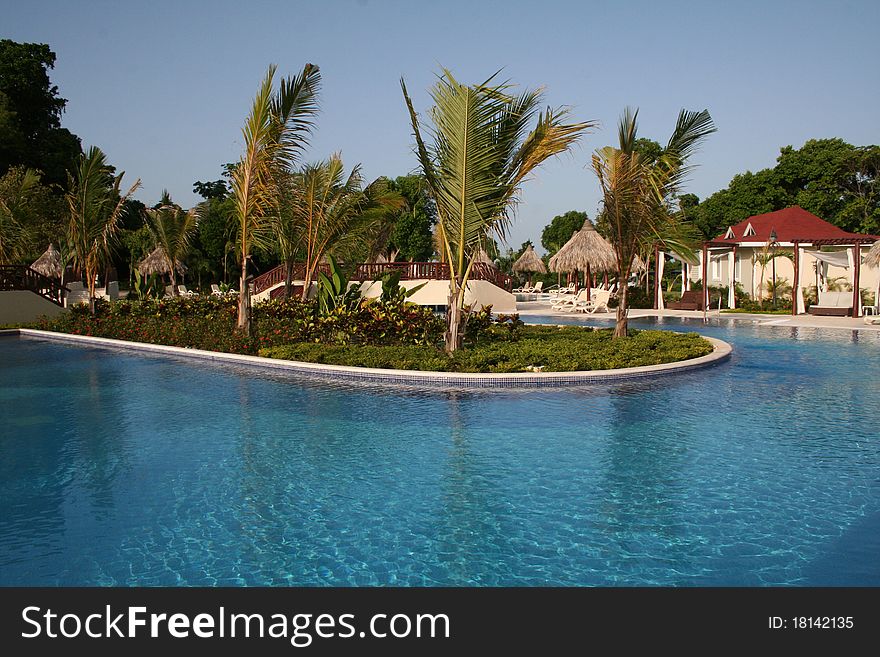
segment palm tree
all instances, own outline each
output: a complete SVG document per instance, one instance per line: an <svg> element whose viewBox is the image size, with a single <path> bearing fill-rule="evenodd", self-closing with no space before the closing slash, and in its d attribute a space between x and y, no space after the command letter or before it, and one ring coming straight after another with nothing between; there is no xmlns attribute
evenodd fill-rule
<svg viewBox="0 0 880 657"><path fill-rule="evenodd" d="M617 148L609 146L597 150L592 157L592 167L598 178L603 195L603 219L608 222L609 231L608 238L614 248L620 284L619 302L614 337L625 337L627 333L628 285L635 257L640 253L649 253L658 242L666 250L674 250L684 255L692 251L687 234L687 229L675 207L675 195L679 192L689 170L685 163L706 136L716 131L708 111L695 112L681 111L674 131L662 153L649 156L639 153L637 141L637 109L634 113L627 107L619 123L619 144Z"/></svg>
<svg viewBox="0 0 880 657"><path fill-rule="evenodd" d="M140 186L139 178L124 195L119 193L124 172L113 177L113 168L106 163L106 156L99 148L92 146L87 153L80 156L73 173L68 173L68 191L66 197L69 213L68 236L72 264L86 275L89 292L90 312L95 313L96 285L97 275L102 265L109 260L112 243L119 229L119 221L125 203Z"/></svg>
<svg viewBox="0 0 880 657"><path fill-rule="evenodd" d="M273 92L274 65L270 66L257 94L243 130L245 150L239 162L232 172L232 189L238 226L238 235L241 263L241 272L237 329L250 333L248 263L253 247L269 247L272 242L270 231L273 217L277 213L278 201L276 186L280 175L290 170L306 145L313 126L312 118L318 112L317 95L320 85L320 73L317 66L306 64L300 74L293 78L282 79L277 92Z"/></svg>
<svg viewBox="0 0 880 657"><path fill-rule="evenodd" d="M160 202L155 208L146 210L149 230L157 245L162 249L170 275L170 279L173 296L177 296L178 292L176 280L176 274L179 263L183 261L189 252L192 237L198 224L198 211L194 208L185 212L181 207L173 203L167 190L163 190Z"/></svg>
<svg viewBox="0 0 880 657"><path fill-rule="evenodd" d="M304 256L305 266L302 299L306 299L322 258L329 253L343 257L362 250L363 245L371 243L374 232L380 228L389 211L399 209L405 203L401 196L390 189L387 179L381 178L364 188L360 165L355 166L347 177L341 156L335 153L326 161L305 166L302 171L288 178L284 204L279 215L282 219L279 234L284 258L298 251Z"/></svg>
<svg viewBox="0 0 880 657"><path fill-rule="evenodd" d="M13 187L8 194L0 197L0 264L13 262L26 254L29 243L29 236L21 217L31 194L39 187L40 179L38 172L27 168L19 178L14 181Z"/></svg>
<svg viewBox="0 0 880 657"><path fill-rule="evenodd" d="M533 171L549 157L567 151L593 123L562 123L569 113L565 108L538 113L535 127L527 132L542 99L541 91L527 91L518 96L509 95L510 83L493 84L494 76L480 84L469 86L459 83L447 69L431 91L434 106L431 112L435 142L429 147L424 143L418 118L403 80L401 84L411 120L419 162L437 209L437 236L442 260L448 263L450 280L447 314L446 351L451 352L460 347L464 294L475 258L492 233L503 239L522 184Z"/></svg>

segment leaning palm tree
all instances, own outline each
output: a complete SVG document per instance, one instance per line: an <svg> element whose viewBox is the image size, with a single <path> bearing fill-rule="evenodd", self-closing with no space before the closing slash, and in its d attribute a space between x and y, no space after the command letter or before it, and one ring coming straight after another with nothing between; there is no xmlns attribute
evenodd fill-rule
<svg viewBox="0 0 880 657"><path fill-rule="evenodd" d="M320 85L320 74L317 66L306 64L300 74L293 78L282 79L278 90L273 93L273 80L276 67L271 65L257 94L243 130L245 150L232 175L232 189L238 226L238 240L241 262L241 272L237 329L250 333L248 262L254 247L270 247L272 243L271 230L272 218L277 213L278 201L276 187L279 176L290 170L306 145L313 126L312 119L318 111L317 96Z"/></svg>
<svg viewBox="0 0 880 657"><path fill-rule="evenodd" d="M306 299L319 265L326 254L343 255L350 254L360 245L368 244L372 235L389 211L399 209L404 203L402 196L390 190L387 179L380 179L364 188L360 165L355 166L347 176L340 154L334 154L327 161L306 165L299 173L288 178L288 193L284 196L285 202L281 215L290 226L289 232L296 238L290 241L303 256L305 264L302 298ZM283 240L287 240L285 228Z"/></svg>
<svg viewBox="0 0 880 657"><path fill-rule="evenodd" d="M686 163L701 141L716 130L708 111L695 112L681 111L674 131L665 148L656 157L646 157L637 151L637 121L638 109L634 112L627 108L619 123L619 147L605 147L596 151L592 158L592 167L598 178L603 195L603 214L609 225L609 240L614 248L620 287L614 338L627 336L628 282L637 255L651 251L657 242L667 250L673 250L684 255L692 252L685 225L675 207L675 198L690 170Z"/></svg>
<svg viewBox="0 0 880 657"><path fill-rule="evenodd" d="M537 116L537 121L529 133L528 128L542 99L541 91L527 91L517 96L510 95L511 84L495 84L493 76L481 84L467 86L458 82L448 70L444 70L431 92L434 103L431 113L434 141L431 146L425 145L419 120L402 79L401 84L411 120L419 162L437 209L437 235L442 259L448 264L450 281L447 311L446 351L451 352L460 347L464 295L476 256L491 234L504 238L522 184L537 167L550 157L567 151L593 123L564 123L569 110L548 108Z"/></svg>
<svg viewBox="0 0 880 657"><path fill-rule="evenodd" d="M125 203L140 186L139 178L124 195L119 192L124 172L113 177L113 168L107 164L105 155L99 148L92 146L87 153L80 156L73 173L68 173L68 191L66 197L69 212L68 235L71 260L74 266L85 274L88 286L90 311L95 314L96 280L101 266L109 260L112 245L119 228L119 222Z"/></svg>
<svg viewBox="0 0 880 657"><path fill-rule="evenodd" d="M168 192L164 189L160 203L156 207L146 210L147 218L147 225L166 262L167 269L169 273L173 296L177 296L178 292L176 280L176 273L180 262L184 260L189 251L192 237L198 225L198 211L194 208L188 211L173 203Z"/></svg>

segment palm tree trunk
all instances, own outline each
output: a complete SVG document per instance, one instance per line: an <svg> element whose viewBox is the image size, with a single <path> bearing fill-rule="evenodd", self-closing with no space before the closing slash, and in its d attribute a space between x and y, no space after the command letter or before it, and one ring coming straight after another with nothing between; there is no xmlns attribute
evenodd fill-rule
<svg viewBox="0 0 880 657"><path fill-rule="evenodd" d="M170 270L170 279L172 290L172 297L178 296L178 290L176 282L176 274L173 264Z"/></svg>
<svg viewBox="0 0 880 657"><path fill-rule="evenodd" d="M291 294L292 290L292 282L293 270L294 264L292 260L287 260L286 265L285 286L284 299L286 300L290 299Z"/></svg>
<svg viewBox="0 0 880 657"><path fill-rule="evenodd" d="M628 333L628 284L623 281L619 291L619 301L616 313L616 323L613 335L613 338L626 337Z"/></svg>
<svg viewBox="0 0 880 657"><path fill-rule="evenodd" d="M250 304L248 303L249 289L249 285L247 279L247 259L245 256L242 261L239 296L239 306L238 313L237 330L244 332L246 336L250 336Z"/></svg>
<svg viewBox="0 0 880 657"><path fill-rule="evenodd" d="M445 341L444 349L447 354L451 354L461 347L461 332L460 334L462 316L461 309L461 305L463 289L453 280L448 298L446 318L447 320L447 329L444 337Z"/></svg>
<svg viewBox="0 0 880 657"><path fill-rule="evenodd" d="M97 271L89 267L86 267L86 274L89 293L89 308L92 316L96 315L96 281Z"/></svg>
<svg viewBox="0 0 880 657"><path fill-rule="evenodd" d="M310 289L312 278L312 270L306 262L304 274L304 281L303 290L301 296L301 301L307 301Z"/></svg>

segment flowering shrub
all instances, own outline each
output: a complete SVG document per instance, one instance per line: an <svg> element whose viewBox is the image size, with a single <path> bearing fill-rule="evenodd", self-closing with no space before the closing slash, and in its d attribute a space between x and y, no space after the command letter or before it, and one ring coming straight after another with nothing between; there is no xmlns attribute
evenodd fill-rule
<svg viewBox="0 0 880 657"><path fill-rule="evenodd" d="M244 354L255 354L261 348L296 342L335 344L417 345L436 344L442 337L444 322L429 310L416 305L394 302L364 302L352 308L338 307L325 314L319 314L316 303L296 300L273 300L253 306L254 331L250 338L236 331L237 302L235 298L201 296L109 302L99 300L94 317L85 306L78 306L53 319L41 319L38 328L69 333Z"/></svg>

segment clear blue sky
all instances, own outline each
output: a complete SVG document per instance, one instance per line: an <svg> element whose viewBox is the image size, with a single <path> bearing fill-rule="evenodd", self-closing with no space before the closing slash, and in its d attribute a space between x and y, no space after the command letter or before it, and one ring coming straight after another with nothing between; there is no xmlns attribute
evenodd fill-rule
<svg viewBox="0 0 880 657"><path fill-rule="evenodd" d="M222 164L239 159L241 144L240 129L267 65L276 62L282 75L295 74L306 61L320 65L323 76L322 111L307 159L315 161L340 150L349 166L361 162L367 177L404 175L415 168L410 129L398 81L404 75L419 112L428 109L427 90L442 64L466 82L481 81L500 68L507 79L526 87L545 86L547 104L573 106L575 118L601 121L601 129L588 136L572 155L548 163L525 188L509 241L514 247L527 238L539 243L541 229L555 214L581 208L594 217L599 199L598 185L587 165L591 151L614 141L617 118L626 104L640 108L641 135L665 142L680 108L709 109L719 128L694 160L699 165L687 189L702 198L725 186L736 173L773 166L781 145L801 146L809 138L840 137L856 145L878 144L880 1L837 2L748 0L714 2L514 1L329 0L325 2L198 1L5 1L0 37L49 44L58 56L51 78L69 103L62 122L88 145L99 145L117 168L144 181L138 198L151 205L166 187L182 206L196 203L192 182L219 179Z"/></svg>

